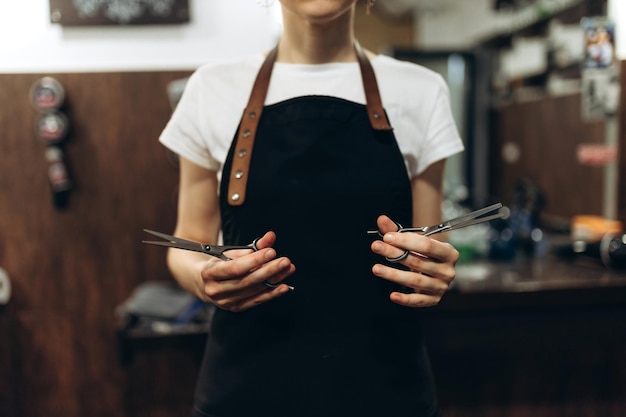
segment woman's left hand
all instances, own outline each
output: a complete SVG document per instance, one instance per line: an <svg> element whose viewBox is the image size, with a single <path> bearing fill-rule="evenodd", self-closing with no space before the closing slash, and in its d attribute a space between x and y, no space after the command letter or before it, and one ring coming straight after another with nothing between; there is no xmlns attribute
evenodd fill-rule
<svg viewBox="0 0 626 417"><path fill-rule="evenodd" d="M426 307L438 304L455 277L455 266L459 258L459 253L452 245L422 235L418 233L398 233L396 223L386 216L379 216L377 223L379 230L384 233L383 240L377 240L372 243L371 248L374 253L389 258L399 257L408 249L409 255L398 263L410 269L408 271L379 264L373 266L372 271L376 276L414 290L413 293L394 292L390 294L391 302L410 307Z"/></svg>

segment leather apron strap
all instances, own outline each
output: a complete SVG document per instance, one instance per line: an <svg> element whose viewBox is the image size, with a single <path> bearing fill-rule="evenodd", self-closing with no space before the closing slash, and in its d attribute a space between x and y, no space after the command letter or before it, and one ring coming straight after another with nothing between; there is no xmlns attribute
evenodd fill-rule
<svg viewBox="0 0 626 417"><path fill-rule="evenodd" d="M358 42L355 40L355 49L357 58L360 66L363 85L366 97L366 103L369 119L373 129L378 130L393 130L388 120L382 104L377 81L371 64L365 53Z"/></svg>
<svg viewBox="0 0 626 417"><path fill-rule="evenodd" d="M230 205L239 206L245 202L247 180L249 173L249 168L257 129L264 105L274 64L278 51L277 45L267 56L258 73L247 105L242 117L236 139L235 153L231 170L228 174L230 179L228 194L228 201ZM374 71L368 58L359 43L355 41L355 50L361 73L366 99L366 105L371 127L376 130L392 130L383 107Z"/></svg>

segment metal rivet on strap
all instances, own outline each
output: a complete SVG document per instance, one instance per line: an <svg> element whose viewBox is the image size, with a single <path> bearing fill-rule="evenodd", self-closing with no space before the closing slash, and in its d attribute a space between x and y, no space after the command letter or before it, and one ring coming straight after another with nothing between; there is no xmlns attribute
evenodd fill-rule
<svg viewBox="0 0 626 417"><path fill-rule="evenodd" d="M234 193L231 197L232 200L234 201L238 201L240 198L240 194L238 193Z"/></svg>
<svg viewBox="0 0 626 417"><path fill-rule="evenodd" d="M256 117L256 113L253 111L252 111L248 113L248 118L253 119Z"/></svg>
<svg viewBox="0 0 626 417"><path fill-rule="evenodd" d="M243 171L239 170L238 169L235 173L234 177L237 179L241 179L243 176Z"/></svg>
<svg viewBox="0 0 626 417"><path fill-rule="evenodd" d="M374 112L376 113L373 113L373 117L376 119L380 118L380 114L378 112Z"/></svg>
<svg viewBox="0 0 626 417"><path fill-rule="evenodd" d="M243 133L243 137L247 137L246 138L251 136L251 131L248 129L246 129Z"/></svg>
<svg viewBox="0 0 626 417"><path fill-rule="evenodd" d="M242 158L246 156L247 152L246 149L240 149L238 152L238 156Z"/></svg>

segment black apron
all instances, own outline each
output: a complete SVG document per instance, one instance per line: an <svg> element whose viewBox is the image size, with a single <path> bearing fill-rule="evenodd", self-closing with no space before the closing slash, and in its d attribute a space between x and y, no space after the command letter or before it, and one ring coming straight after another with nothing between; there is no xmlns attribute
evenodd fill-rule
<svg viewBox="0 0 626 417"><path fill-rule="evenodd" d="M218 309L214 317L196 392L195 415L217 417L271 416L276 417L366 416L415 417L436 415L435 395L421 334L418 310L396 305L389 300L390 292L403 289L373 275L370 267L385 260L370 251L371 237L365 231L376 227L376 218L382 213L403 224L412 223L411 187L403 159L392 131L373 129L366 106L334 97L304 96L264 107L259 119L243 204L233 205L228 196L231 168L238 151L234 141L226 161L220 191L224 244L247 244L271 229L277 233L276 249L279 255L289 257L296 266L297 272L286 280L296 290L275 300L239 313Z"/></svg>

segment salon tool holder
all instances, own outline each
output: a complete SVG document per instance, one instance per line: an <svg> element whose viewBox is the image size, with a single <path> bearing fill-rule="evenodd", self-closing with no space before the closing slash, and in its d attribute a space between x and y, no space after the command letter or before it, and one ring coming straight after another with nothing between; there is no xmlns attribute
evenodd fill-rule
<svg viewBox="0 0 626 417"><path fill-rule="evenodd" d="M516 185L514 196L514 202L511 206L509 216L493 223L490 239L489 255L491 259L500 260L512 260L520 253L532 258L544 256L548 251L548 242L547 237L539 222L541 211L545 208L547 201L544 192L532 182L521 180Z"/></svg>
<svg viewBox="0 0 626 417"><path fill-rule="evenodd" d="M62 109L65 102L65 89L57 80L51 77L41 77L31 87L29 94L31 104L37 113L34 124L34 135L45 145L44 156L47 166L47 172L54 206L59 209L67 207L69 194L72 187L72 183L64 150L64 145L68 138L70 129L69 119Z"/></svg>

